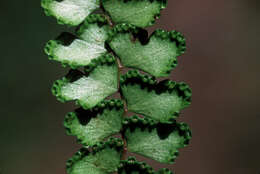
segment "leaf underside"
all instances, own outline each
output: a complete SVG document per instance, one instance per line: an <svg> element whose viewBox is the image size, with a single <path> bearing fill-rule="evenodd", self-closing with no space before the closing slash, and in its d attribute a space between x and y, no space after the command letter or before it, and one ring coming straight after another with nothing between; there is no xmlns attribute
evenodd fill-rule
<svg viewBox="0 0 260 174"><path fill-rule="evenodd" d="M71 70L68 75L60 80L57 80L52 87L52 91L59 101L63 102L75 100L77 105L78 104L85 109L89 109L95 106L100 102L117 91L118 89L118 69L115 60L115 58L109 55L105 55L107 56L100 57L98 60L94 59L91 64L86 71L89 70L89 73L83 73L79 71L75 70Z"/></svg>
<svg viewBox="0 0 260 174"><path fill-rule="evenodd" d="M155 123L154 120L148 119L146 118L144 119L137 116L132 116L134 117L127 118L123 121L124 127L125 132L124 133L125 138L126 136L128 150L131 152L136 153L155 160L162 163L172 164L178 155L178 150L188 145L189 141L191 138L191 133L189 127L184 123L173 123L169 124Z"/></svg>
<svg viewBox="0 0 260 174"><path fill-rule="evenodd" d="M111 48L120 59L123 65L127 67L139 69L148 73L156 77L164 77L169 75L172 69L177 66L177 56L181 55L186 49L185 39L180 32L173 31L169 32L162 30L156 30L148 39L147 35L147 31L139 29L133 26L125 24L121 24L116 26L113 30L113 35L108 39L108 43Z"/></svg>
<svg viewBox="0 0 260 174"><path fill-rule="evenodd" d="M113 100L105 100L100 103L95 107L89 110L85 110L81 108L76 110L75 112L69 112L65 118L64 125L66 127L68 135L73 135L77 137L79 142L84 145L88 146L92 146L102 141L107 137L117 133L121 130L122 126L122 122L124 110L123 102L120 100L111 99Z"/></svg>
<svg viewBox="0 0 260 174"><path fill-rule="evenodd" d="M66 24L72 26L76 26L83 22L86 17L95 10L99 8L100 6L100 0L63 0L60 2L56 0L42 0L41 5L44 9L46 15L48 16L52 16L56 18L59 24Z"/></svg>
<svg viewBox="0 0 260 174"><path fill-rule="evenodd" d="M189 87L184 83L178 83L168 80L158 83L152 78L146 75L142 75L137 71L130 71L123 75L120 80L121 86L121 91L125 99L127 104L128 110L151 118L157 121L164 123L169 123L175 120L178 116L180 111L190 105L191 95L191 91Z"/></svg>
<svg viewBox="0 0 260 174"><path fill-rule="evenodd" d="M114 0L102 0L103 5L104 9L108 12L112 19L115 23L127 23L132 24L139 27L145 27L153 25L155 21L155 19L159 17L160 13L161 10L166 7L166 0Z"/></svg>
<svg viewBox="0 0 260 174"><path fill-rule="evenodd" d="M50 60L54 60L59 62L66 66L67 65L74 69L81 66L85 66L90 64L92 60L97 58L101 56L107 52L105 48L105 42L108 37L108 32L110 29L107 21L104 16L96 14L90 15L80 27L77 31L75 36L69 33L62 33L56 40L52 40L47 43L45 48L45 52L48 56Z"/></svg>
<svg viewBox="0 0 260 174"><path fill-rule="evenodd" d="M83 148L72 157L67 163L67 173L70 174L110 174L113 172L117 171L118 166L119 166L123 148L123 141L115 138L111 138L105 142L99 144L92 147L94 151L90 152L87 148Z"/></svg>

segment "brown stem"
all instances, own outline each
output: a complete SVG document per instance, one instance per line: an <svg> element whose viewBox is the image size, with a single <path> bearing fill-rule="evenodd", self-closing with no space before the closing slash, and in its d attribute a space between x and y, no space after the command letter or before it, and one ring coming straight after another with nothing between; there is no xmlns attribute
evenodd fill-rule
<svg viewBox="0 0 260 174"><path fill-rule="evenodd" d="M120 89L120 77L124 68L119 59L112 51L113 56L115 56L117 60L118 70L118 89ZM121 137L124 143L124 146L122 155L121 160L125 160L127 157L127 142L125 137L124 136L123 132L121 130L120 134L121 132ZM101 4L101 10L102 10L104 14L106 19L110 22L107 23L111 26L109 27L114 27L114 25L111 19L107 14L104 9L102 3ZM120 97L120 98L124 103L124 113L123 117L125 117L127 115L128 111L126 103L124 99L123 98L123 97L119 91Z"/></svg>
<svg viewBox="0 0 260 174"><path fill-rule="evenodd" d="M121 160L125 160L127 157L127 142L125 137L124 136L123 132L121 130L120 134L121 132L121 137L124 143L124 146L122 155ZM120 89L120 77L124 67L122 65L119 59L117 57L117 63L119 71L118 72L118 89ZM124 104L124 116L123 114L124 118L126 116L128 111L126 103L121 94L122 93L118 93L120 94L120 99L123 100Z"/></svg>

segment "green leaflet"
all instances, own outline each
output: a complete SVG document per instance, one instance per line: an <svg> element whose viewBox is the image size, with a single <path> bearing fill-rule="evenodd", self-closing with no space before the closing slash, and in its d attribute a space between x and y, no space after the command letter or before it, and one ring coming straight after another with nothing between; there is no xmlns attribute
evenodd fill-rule
<svg viewBox="0 0 260 174"><path fill-rule="evenodd" d="M71 112L67 114L65 118L64 125L66 127L68 135L73 135L77 137L79 142L84 145L88 146L92 146L103 140L107 137L117 133L121 130L122 126L122 122L124 110L124 106L122 101L113 99L111 100L105 100L101 102L95 107L89 110L85 110L81 108L76 110L75 112Z"/></svg>
<svg viewBox="0 0 260 174"><path fill-rule="evenodd" d="M67 33L63 33L55 40L51 40L47 43L45 48L45 52L48 56L50 60L54 60L60 62L64 65L68 65L74 69L81 66L85 66L90 64L92 60L106 53L107 51L105 48L105 42L108 37L108 32L110 29L107 21L104 16L96 14L94 15L90 15L80 27L76 32L77 36Z"/></svg>
<svg viewBox="0 0 260 174"><path fill-rule="evenodd" d="M184 123L176 123L176 122L169 124L157 123L153 120L145 118L144 119L134 116L129 118L125 118L123 122L124 126L124 136L126 137L128 150L131 152L136 153L155 160L162 163L166 163L170 164L174 163L175 158L178 156L178 150L186 146L191 138L191 133L189 127Z"/></svg>
<svg viewBox="0 0 260 174"><path fill-rule="evenodd" d="M59 2L61 0L41 0L41 5L44 9L46 15L48 16L52 16L56 18L59 24L66 24L72 26L76 26L83 22L86 17L95 10L99 8L100 4L100 0L63 0Z"/></svg>
<svg viewBox="0 0 260 174"><path fill-rule="evenodd" d="M111 95L116 92L117 92L118 88L118 70L115 58L110 55L106 55L96 59L92 60L92 63L87 67L86 71L89 71L85 74L80 72L76 70L71 70L69 74L65 77L60 80L57 80L52 87L52 91L59 101L64 102L69 101L76 100L76 103L83 107L84 109L88 109L93 107L107 97Z"/></svg>
<svg viewBox="0 0 260 174"><path fill-rule="evenodd" d="M112 138L110 139L104 143L100 143L92 147L93 151L91 153L88 149L84 148L83 148L72 157L67 163L67 173L70 174L110 174L113 172L117 171L118 166L119 166L123 148L123 141L115 138Z"/></svg>
<svg viewBox="0 0 260 174"><path fill-rule="evenodd" d="M157 121L164 123L169 123L175 120L179 114L180 111L190 105L191 97L191 89L184 83L178 83L171 81L167 80L157 83L154 78L141 74L137 71L130 71L121 77L120 81L121 85L121 91L126 101L128 108L128 110L151 118Z"/></svg>
<svg viewBox="0 0 260 174"><path fill-rule="evenodd" d="M185 52L186 46L185 39L182 34L173 30L169 32L162 30L155 30L151 36L147 39L147 31L135 27L131 25L124 24L120 24L113 28L113 32L108 39L108 43L111 48L121 60L124 66L132 68L136 68L151 74L156 77L161 77L168 76L173 68L177 67L177 57Z"/></svg>
<svg viewBox="0 0 260 174"><path fill-rule="evenodd" d="M108 12L114 22L119 23L127 23L135 25L141 27L145 27L150 26L154 24L156 17L157 19L160 15L160 11L166 7L166 0L102 0L104 9Z"/></svg>

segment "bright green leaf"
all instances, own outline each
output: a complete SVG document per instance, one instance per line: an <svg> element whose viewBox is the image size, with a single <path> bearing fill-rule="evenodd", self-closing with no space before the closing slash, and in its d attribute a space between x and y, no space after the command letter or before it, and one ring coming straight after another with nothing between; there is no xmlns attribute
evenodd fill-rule
<svg viewBox="0 0 260 174"><path fill-rule="evenodd" d="M108 32L110 29L107 21L104 16L95 14L96 15L90 15L80 27L77 31L77 35L75 36L71 34L67 33L62 33L56 40L52 40L47 43L45 48L45 52L48 56L50 60L54 60L60 62L64 65L68 65L74 69L81 66L85 66L90 64L92 60L106 53L107 51L105 48L105 42L108 37Z"/></svg>
<svg viewBox="0 0 260 174"><path fill-rule="evenodd" d="M164 123L168 123L173 121L178 116L180 111L190 105L191 97L191 89L184 83L178 83L171 81L167 80L157 83L153 78L146 75L143 75L136 71L130 71L122 76L120 81L121 85L121 90L124 97L128 106L128 110L149 117L153 119Z"/></svg>
<svg viewBox="0 0 260 174"><path fill-rule="evenodd" d="M174 163L175 158L178 156L178 150L186 146L191 138L191 133L189 127L184 123L170 123L172 124L155 123L154 120L148 119L147 118L143 119L136 116L132 116L134 117L127 118L123 121L124 127L124 131L125 129L124 135L126 138L127 143L127 147L130 152L136 153L155 160L162 163L166 163L170 164Z"/></svg>
<svg viewBox="0 0 260 174"><path fill-rule="evenodd" d="M67 114L65 118L64 125L66 127L68 135L73 135L77 137L79 142L87 146L92 146L103 140L107 137L117 133L121 130L122 126L122 122L124 110L124 106L122 101L113 99L111 100L105 100L100 103L95 107L89 110L85 110L81 108L76 110L75 112L71 112Z"/></svg>
<svg viewBox="0 0 260 174"><path fill-rule="evenodd" d="M91 152L87 149L83 148L72 157L67 163L67 173L70 174L110 174L113 172L117 171L118 166L119 166L123 148L123 141L118 139L112 138L110 139L104 143L100 143L97 145L93 146L93 151Z"/></svg>
<svg viewBox="0 0 260 174"><path fill-rule="evenodd" d="M168 32L163 30L157 30L147 39L147 31L139 29L133 26L125 24L117 25L113 30L113 34L109 37L108 42L109 45L119 58L124 66L132 68L136 68L151 74L156 77L161 77L168 76L173 68L177 67L177 56L181 55L186 49L185 39L180 32L172 31Z"/></svg>
<svg viewBox="0 0 260 174"><path fill-rule="evenodd" d="M75 70L71 70L69 74L65 77L60 80L57 80L52 87L52 91L59 101L63 102L75 100L81 106L85 109L88 109L93 107L106 98L114 93L118 91L118 70L115 58L110 55L100 57L99 59L94 59L90 65L87 70L90 71L85 74L79 71Z"/></svg>
<svg viewBox="0 0 260 174"><path fill-rule="evenodd" d="M166 0L102 0L104 8L110 15L113 21L117 23L127 23L135 25L141 27L145 27L150 26L154 24L156 17L157 19L160 15L160 11L166 7Z"/></svg>
<svg viewBox="0 0 260 174"><path fill-rule="evenodd" d="M44 9L46 15L48 16L52 16L56 18L60 24L66 24L72 26L76 26L83 22L86 17L95 10L99 8L100 4L100 0L61 0L63 1L57 0L42 0L41 4Z"/></svg>

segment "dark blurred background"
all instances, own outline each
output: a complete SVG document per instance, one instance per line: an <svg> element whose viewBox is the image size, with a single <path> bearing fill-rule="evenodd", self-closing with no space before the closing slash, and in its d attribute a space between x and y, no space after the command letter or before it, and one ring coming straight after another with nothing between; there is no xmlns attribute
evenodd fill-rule
<svg viewBox="0 0 260 174"><path fill-rule="evenodd" d="M174 165L162 165L154 161L145 159L157 169L161 167L169 167L178 174L259 174L260 170L260 109L258 103L260 82L258 77L260 60L256 47L258 39L259 22L257 25L259 1L253 0L169 0L168 7L162 14L156 25L148 30L152 31L154 28L175 29L184 33L187 39L188 49L185 55L179 58L179 65L172 73L172 79L187 82L193 88L193 105L184 111L179 120L189 123L193 131L193 138L190 146L182 150L179 157ZM74 109L73 103L61 104L51 95L50 89L53 81L64 75L69 69L64 69L57 63L49 61L43 51L44 44L49 40L54 38L62 31L71 31L71 29L57 24L55 19L45 16L40 6L40 0L0 1L1 27L1 39L0 46L1 52L0 75L1 98L0 103L0 174L65 174L65 163L80 146L75 143L75 137L66 136L62 123L65 114Z"/></svg>

